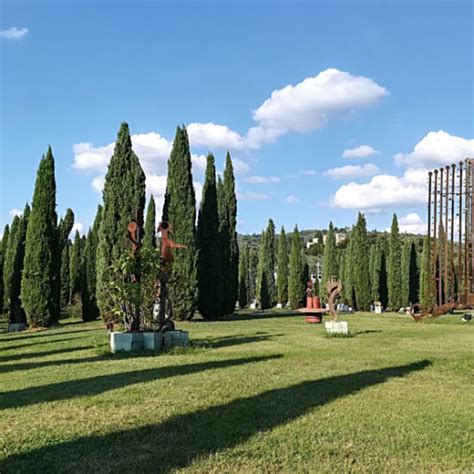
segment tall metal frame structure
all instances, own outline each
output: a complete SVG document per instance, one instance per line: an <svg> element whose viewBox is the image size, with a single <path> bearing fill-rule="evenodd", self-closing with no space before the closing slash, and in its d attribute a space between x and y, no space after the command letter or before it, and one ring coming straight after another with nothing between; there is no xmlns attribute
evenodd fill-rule
<svg viewBox="0 0 474 474"><path fill-rule="evenodd" d="M428 173L428 238L431 244L431 257L432 281L437 307L450 303L466 306L474 306L474 210L472 193L474 188L474 158L467 158L458 164L436 169Z"/></svg>

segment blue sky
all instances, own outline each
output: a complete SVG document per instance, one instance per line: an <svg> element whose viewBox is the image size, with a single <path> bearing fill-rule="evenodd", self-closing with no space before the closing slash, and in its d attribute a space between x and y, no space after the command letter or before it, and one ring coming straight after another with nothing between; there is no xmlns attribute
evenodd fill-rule
<svg viewBox="0 0 474 474"><path fill-rule="evenodd" d="M50 143L55 154L59 215L71 206L84 232L91 223L98 203L103 176L121 120L129 123L135 147L147 174L147 187L160 201L165 187L166 160L177 124L187 124L194 158L193 169L198 195L202 176L203 155L212 151L221 170L227 147L235 160L239 200L238 220L240 232L259 232L271 216L279 227L324 228L330 219L338 226L351 225L360 209L367 213L369 228L387 229L393 212L399 214L404 231L424 229L426 170L474 155L473 80L473 3L466 1L241 2L125 2L101 1L36 2L2 1L0 21L1 75L1 227L31 199L38 162Z"/></svg>

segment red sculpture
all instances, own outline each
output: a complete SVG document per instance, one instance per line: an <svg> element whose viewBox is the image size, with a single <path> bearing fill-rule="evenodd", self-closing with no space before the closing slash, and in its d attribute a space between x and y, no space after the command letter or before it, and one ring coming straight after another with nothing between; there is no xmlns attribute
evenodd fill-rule
<svg viewBox="0 0 474 474"><path fill-rule="evenodd" d="M174 257L172 249L179 248L186 248L186 245L175 243L173 240L169 239L169 235L172 231L172 228L170 224L166 222L161 222L158 227L158 230L161 234L161 255L162 261L166 264L172 263L174 261Z"/></svg>

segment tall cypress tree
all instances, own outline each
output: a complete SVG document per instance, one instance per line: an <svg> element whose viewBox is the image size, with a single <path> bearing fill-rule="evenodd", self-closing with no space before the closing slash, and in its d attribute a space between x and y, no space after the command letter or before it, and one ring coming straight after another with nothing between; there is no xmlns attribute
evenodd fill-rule
<svg viewBox="0 0 474 474"><path fill-rule="evenodd" d="M239 292L238 294L239 308L242 309L248 306L248 290L247 286L248 274L249 250L248 244L246 244L243 249L243 251L239 252Z"/></svg>
<svg viewBox="0 0 474 474"><path fill-rule="evenodd" d="M369 247L367 235L366 222L364 215L359 213L353 237L353 253L352 257L353 273L353 286L355 293L355 305L358 310L367 311L370 307L370 295L369 272Z"/></svg>
<svg viewBox="0 0 474 474"><path fill-rule="evenodd" d="M431 312L435 304L435 277L432 270L432 260L430 239L426 236L423 240L423 248L421 260L420 285L420 302L421 306L424 311Z"/></svg>
<svg viewBox="0 0 474 474"><path fill-rule="evenodd" d="M374 301L379 301L379 283L380 261L380 250L378 241L370 246L369 256L370 286L371 299Z"/></svg>
<svg viewBox="0 0 474 474"><path fill-rule="evenodd" d="M93 226L89 230L84 250L82 291L82 319L86 321L96 320L99 316L99 309L97 304L96 289L96 271L97 249L102 211L102 207L99 204Z"/></svg>
<svg viewBox="0 0 474 474"><path fill-rule="evenodd" d="M294 309L300 307L304 296L304 285L302 281L303 266L300 237L299 231L296 225L291 238L291 244L289 264L289 272L288 289L290 306Z"/></svg>
<svg viewBox="0 0 474 474"><path fill-rule="evenodd" d="M234 311L236 302L238 298L238 280L239 250L237 240L237 201L235 191L235 180L232 162L229 152L226 153L226 162L223 181L219 183L218 190L220 235L221 241L221 258L223 285L223 310L224 314L229 314Z"/></svg>
<svg viewBox="0 0 474 474"><path fill-rule="evenodd" d="M195 313L197 290L196 261L196 205L191 168L191 157L187 132L184 126L177 128L176 134L168 164L168 177L163 210L163 220L168 222L172 225L174 241L187 245L186 249L181 249L176 252L172 270L173 282L168 285L169 299L174 319L191 319Z"/></svg>
<svg viewBox="0 0 474 474"><path fill-rule="evenodd" d="M401 298L400 296L401 305L405 307L409 305L410 301L410 269L411 247L412 241L408 238L402 243L401 258Z"/></svg>
<svg viewBox="0 0 474 474"><path fill-rule="evenodd" d="M60 254L60 259L59 263L60 273L59 279L60 285L60 307L63 308L69 304L70 294L70 276L69 253L69 235L74 224L75 215L71 209L67 209L65 216L60 221L58 228L58 254Z"/></svg>
<svg viewBox="0 0 474 474"><path fill-rule="evenodd" d="M57 322L59 315L57 296L58 279L57 264L57 239L56 186L54 172L54 159L50 147L40 163L36 180L31 213L27 229L25 249L24 269L21 286L21 300L27 316L28 322L33 326L48 326Z"/></svg>
<svg viewBox="0 0 474 474"><path fill-rule="evenodd" d="M266 255L266 261L267 267L266 269L268 285L268 289L270 301L270 306L274 306L276 301L275 269L275 226L273 220L269 219L266 231L266 247L265 251Z"/></svg>
<svg viewBox="0 0 474 474"><path fill-rule="evenodd" d="M0 246L0 315L3 314L4 308L4 267L5 257L8 245L9 235L10 232L9 225L5 225L1 243Z"/></svg>
<svg viewBox="0 0 474 474"><path fill-rule="evenodd" d="M28 203L21 217L15 216L12 225L7 252L5 256L4 277L4 289L6 308L9 313L9 323L26 323L26 315L20 300L21 286L21 280L24 262L24 257L26 234L30 211Z"/></svg>
<svg viewBox="0 0 474 474"><path fill-rule="evenodd" d="M261 309L267 309L271 307L271 299L269 291L268 270L269 265L268 262L268 245L267 240L268 238L266 230L262 231L262 232L259 244L257 273L256 292L256 298L258 301Z"/></svg>
<svg viewBox="0 0 474 474"><path fill-rule="evenodd" d="M213 155L209 154L207 158L207 162L201 203L199 212L196 238L197 250L198 310L205 319L215 319L222 315L224 310L223 299L223 281L221 271L221 241L219 233L219 222L216 185L215 163Z"/></svg>
<svg viewBox="0 0 474 474"><path fill-rule="evenodd" d="M156 212L155 201L153 195L150 195L149 201L147 209L144 233L143 245L149 248L156 248Z"/></svg>
<svg viewBox="0 0 474 474"><path fill-rule="evenodd" d="M110 274L110 266L114 260L120 257L130 246L127 231L127 226L132 219L138 223L140 234L143 229L143 212L145 204L145 176L138 159L133 150L128 126L124 121L120 128L115 145L114 152L109 163L103 191L103 211L101 224L99 232L99 240L97 254L97 301L103 318L107 320L113 317L108 289Z"/></svg>
<svg viewBox="0 0 474 474"><path fill-rule="evenodd" d="M247 298L249 303L253 303L257 298L256 284L257 282L258 257L258 253L256 249L250 248L248 253L247 274L247 280L246 284L247 288Z"/></svg>
<svg viewBox="0 0 474 474"><path fill-rule="evenodd" d="M80 233L76 230L73 244L72 249L70 261L70 300L72 304L76 304L80 301L81 297L82 276L81 241Z"/></svg>
<svg viewBox="0 0 474 474"><path fill-rule="evenodd" d="M402 301L401 260L401 246L397 216L394 213L392 221L391 230L389 241L389 249L388 272L388 289L389 303L388 303L392 310L397 310L403 305Z"/></svg>
<svg viewBox="0 0 474 474"><path fill-rule="evenodd" d="M282 226L279 238L278 244L277 279L277 299L279 303L283 306L287 305L288 299L288 281L289 261L288 244L286 235L284 227Z"/></svg>
<svg viewBox="0 0 474 474"><path fill-rule="evenodd" d="M410 275L409 282L409 301L412 305L419 301L419 276L418 255L415 243L413 239L410 247L410 251L409 274Z"/></svg>
<svg viewBox="0 0 474 474"><path fill-rule="evenodd" d="M380 242L380 260L379 283L379 300L385 309L388 305L388 278L387 263L389 252L388 241L386 235L384 235Z"/></svg>
<svg viewBox="0 0 474 474"><path fill-rule="evenodd" d="M337 257L336 242L333 223L330 222L326 238L326 242L324 246L322 268L323 272L322 279L322 287L325 289L328 281L333 277L338 278L338 262Z"/></svg>

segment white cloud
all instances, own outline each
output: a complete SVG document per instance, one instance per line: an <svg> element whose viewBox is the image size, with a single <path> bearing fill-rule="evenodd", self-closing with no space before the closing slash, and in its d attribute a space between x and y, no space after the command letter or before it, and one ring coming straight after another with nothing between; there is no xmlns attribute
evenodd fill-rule
<svg viewBox="0 0 474 474"><path fill-rule="evenodd" d="M98 176L93 179L91 184L92 184L93 189L99 193L103 193L102 192L104 185L105 179L105 175L103 174Z"/></svg>
<svg viewBox="0 0 474 474"><path fill-rule="evenodd" d="M24 27L20 28L16 27L11 27L11 28L4 30L0 31L0 38L2 38L8 40L19 40L26 36L29 32L29 29Z"/></svg>
<svg viewBox="0 0 474 474"><path fill-rule="evenodd" d="M210 122L206 123L190 123L187 128L189 139L191 146L203 146L211 148L226 148L239 149L243 147L243 139L238 133L228 128L227 126Z"/></svg>
<svg viewBox="0 0 474 474"><path fill-rule="evenodd" d="M250 166L245 162L240 159L236 158L232 158L232 162L234 170L236 174L244 174L250 171Z"/></svg>
<svg viewBox="0 0 474 474"><path fill-rule="evenodd" d="M359 158L371 156L380 154L380 152L376 150L372 147L368 145L363 145L350 149L345 149L342 155L343 158Z"/></svg>
<svg viewBox="0 0 474 474"><path fill-rule="evenodd" d="M245 181L252 184L263 184L274 183L278 183L280 182L280 178L276 176L251 176L247 178L246 177Z"/></svg>
<svg viewBox="0 0 474 474"><path fill-rule="evenodd" d="M332 197L331 204L336 207L348 209L356 209L363 210L378 209L390 207L400 207L421 204L425 203L427 195L427 174L426 170L413 170L411 169L406 171L402 177L398 177L384 174L373 177L370 182L363 184L351 183L341 186Z"/></svg>
<svg viewBox="0 0 474 474"><path fill-rule="evenodd" d="M410 213L403 217L398 220L400 232L406 233L419 234L425 234L427 230L427 226L426 224L417 213Z"/></svg>
<svg viewBox="0 0 474 474"><path fill-rule="evenodd" d="M399 153L394 156L397 163L416 168L420 167L429 168L443 166L463 160L468 157L474 156L474 139L467 139L457 136L452 135L442 130L437 131L431 131L416 144L412 152L407 154Z"/></svg>
<svg viewBox="0 0 474 474"><path fill-rule="evenodd" d="M191 154L192 165L194 166L200 170L205 170L207 161L207 157L204 155Z"/></svg>
<svg viewBox="0 0 474 474"><path fill-rule="evenodd" d="M80 222L75 222L73 226L71 231L71 235L73 235L77 232L76 231L80 233L78 234L83 234L84 224Z"/></svg>
<svg viewBox="0 0 474 474"><path fill-rule="evenodd" d="M237 196L239 200L245 201L266 200L270 197L266 194L253 192L237 192Z"/></svg>
<svg viewBox="0 0 474 474"><path fill-rule="evenodd" d="M317 173L316 171L311 169L307 170L302 169L301 171L300 169L300 173L306 176L313 176L317 175Z"/></svg>
<svg viewBox="0 0 474 474"><path fill-rule="evenodd" d="M357 108L373 105L390 92L369 78L361 76L354 76L349 73L331 68L321 72L316 76L307 78L295 85L288 85L284 88L273 91L270 97L264 101L262 105L253 111L253 118L259 125L250 129L246 137L248 144L251 148L257 148L263 144L274 141L282 134L290 132L308 132L322 127L332 118L352 111Z"/></svg>
<svg viewBox="0 0 474 474"><path fill-rule="evenodd" d="M73 145L74 161L73 168L81 170L90 170L104 172L107 170L107 166L114 149L114 142L106 146L98 147L94 147L92 143L79 143Z"/></svg>
<svg viewBox="0 0 474 474"><path fill-rule="evenodd" d="M22 213L22 211L14 208L9 211L9 215L12 217L19 216L17 217L21 217Z"/></svg>
<svg viewBox="0 0 474 474"><path fill-rule="evenodd" d="M300 199L293 195L290 195L285 198L285 202L290 203L288 204L293 204L301 202L300 201Z"/></svg>
<svg viewBox="0 0 474 474"><path fill-rule="evenodd" d="M324 172L324 175L329 177L333 179L345 179L358 177L371 176L375 175L379 172L379 168L372 163L368 163L363 165L349 165L330 169Z"/></svg>

